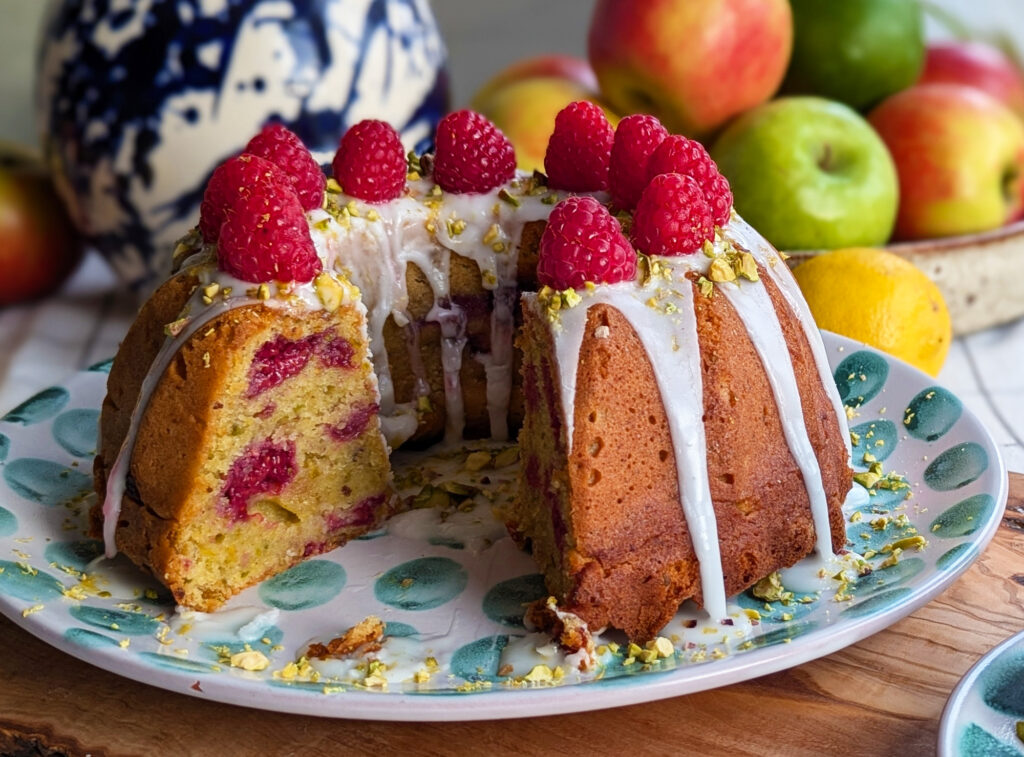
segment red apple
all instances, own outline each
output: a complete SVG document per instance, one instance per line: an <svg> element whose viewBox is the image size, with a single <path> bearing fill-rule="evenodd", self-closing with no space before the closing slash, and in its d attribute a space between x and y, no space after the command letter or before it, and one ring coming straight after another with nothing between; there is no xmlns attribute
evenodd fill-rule
<svg viewBox="0 0 1024 757"><path fill-rule="evenodd" d="M592 95L596 95L598 91L598 83L595 75L588 62L580 58L558 54L550 54L523 59L512 64L499 72L478 89L472 100L470 107L481 111L481 104L486 104L494 93L517 81L532 78L559 78L575 84Z"/></svg>
<svg viewBox="0 0 1024 757"><path fill-rule="evenodd" d="M708 135L732 117L769 99L775 93L786 71L792 47L792 13L788 0L598 0L593 15L588 39L589 59L611 108L620 113L646 112L656 115L672 131L699 138Z"/></svg>
<svg viewBox="0 0 1024 757"><path fill-rule="evenodd" d="M919 83L947 83L973 86L986 92L1010 107L1018 116L1024 119L1024 72L1007 56L997 48L978 42L942 42L929 46Z"/></svg>
<svg viewBox="0 0 1024 757"><path fill-rule="evenodd" d="M901 193L894 236L906 240L956 235L993 229L1017 217L1024 208L1024 124L1001 102L974 87L950 84L929 84L912 87L886 99L868 117L888 147L897 168Z"/></svg>
<svg viewBox="0 0 1024 757"><path fill-rule="evenodd" d="M27 154L8 145L0 145L0 306L31 299L50 292L62 283L81 257L81 243L42 163Z"/></svg>

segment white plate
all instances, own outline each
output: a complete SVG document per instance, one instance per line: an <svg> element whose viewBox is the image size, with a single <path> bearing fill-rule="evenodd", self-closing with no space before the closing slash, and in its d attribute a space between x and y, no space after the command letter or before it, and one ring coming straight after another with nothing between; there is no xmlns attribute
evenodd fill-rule
<svg viewBox="0 0 1024 757"><path fill-rule="evenodd" d="M953 691L943 712L939 734L939 757L1011 757L1024 754L1024 630L1001 643L984 655L968 672Z"/></svg>
<svg viewBox="0 0 1024 757"><path fill-rule="evenodd" d="M233 598L223 610L205 619L183 619L144 575L128 564L99 564L78 575L98 552L98 544L83 535L98 409L105 389L105 365L77 374L65 386L48 388L0 419L0 610L18 625L69 654L126 677L206 699L285 712L383 720L471 720L564 713L637 703L699 691L768 674L832 653L892 624L939 594L976 559L997 528L1007 495L1007 476L994 441L957 399L919 371L849 340L826 333L826 346L848 404L859 405L851 425L861 433L855 460L867 449L912 484L913 498L886 491L871 499L858 487L866 517L847 524L851 547L862 552L919 532L930 542L922 552L908 550L896 566L881 570L885 553L871 559L876 570L850 587L851 599L836 600L834 586L809 603L771 606L744 594L735 601L763 614L751 637L740 639L727 628L705 643L688 646L681 619L673 620L663 633L677 638L674 656L654 663L623 665L623 651L603 653L598 671L585 677L570 670L557 683L514 684L526 671L509 652L530 646L519 619L522 603L544 595L531 558L517 551L483 506L442 523L434 511L415 511L388 525L389 532L353 542ZM320 668L320 681L284 677L310 641L326 642L372 613L387 622L389 636L378 656L388 664L386 689L362 684L367 671L337 661ZM228 656L243 650L245 641L270 660L266 670L251 672L229 665ZM412 683L413 673L427 669L428 656L438 663L425 683ZM876 531L869 522L895 507L889 527ZM511 678L497 673L510 660L518 666Z"/></svg>

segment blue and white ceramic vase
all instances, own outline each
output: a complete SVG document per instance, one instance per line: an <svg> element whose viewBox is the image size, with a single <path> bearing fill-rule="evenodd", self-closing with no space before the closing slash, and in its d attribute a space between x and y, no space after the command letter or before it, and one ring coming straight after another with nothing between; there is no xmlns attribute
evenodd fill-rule
<svg viewBox="0 0 1024 757"><path fill-rule="evenodd" d="M445 48L427 0L53 0L44 24L37 91L37 115L44 149L71 214L90 241L101 250L127 284L144 289L168 270L172 243L197 222L199 204L208 178L218 163L237 153L267 121L278 120L297 132L322 163L329 163L345 128L366 117L387 120L400 130L407 148L426 146L449 103Z"/></svg>

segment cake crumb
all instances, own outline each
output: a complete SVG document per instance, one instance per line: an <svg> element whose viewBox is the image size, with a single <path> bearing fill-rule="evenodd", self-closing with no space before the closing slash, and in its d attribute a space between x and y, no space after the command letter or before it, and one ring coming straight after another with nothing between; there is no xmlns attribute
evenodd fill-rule
<svg viewBox="0 0 1024 757"><path fill-rule="evenodd" d="M377 651L381 648L381 642L384 636L384 625L379 617L370 615L354 626L349 628L344 634L329 641L326 645L318 643L311 644L308 651L308 656L316 659L341 658L355 654L365 654Z"/></svg>
<svg viewBox="0 0 1024 757"><path fill-rule="evenodd" d="M601 339L606 339L610 337L610 328L606 325L601 325L596 328L594 334L594 338Z"/></svg>

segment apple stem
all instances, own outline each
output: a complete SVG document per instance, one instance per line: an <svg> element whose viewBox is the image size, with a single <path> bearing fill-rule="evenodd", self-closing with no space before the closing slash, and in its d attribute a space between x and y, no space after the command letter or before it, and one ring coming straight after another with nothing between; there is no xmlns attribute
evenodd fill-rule
<svg viewBox="0 0 1024 757"><path fill-rule="evenodd" d="M825 143L823 147L823 153L818 162L819 167L826 172L830 171L832 167L832 149L830 143Z"/></svg>
<svg viewBox="0 0 1024 757"><path fill-rule="evenodd" d="M1024 193L1024 185L1019 181L1021 177L1019 171L1013 167L1009 167L1004 173L1002 177L1002 191L1005 200L1012 205L1016 205Z"/></svg>

